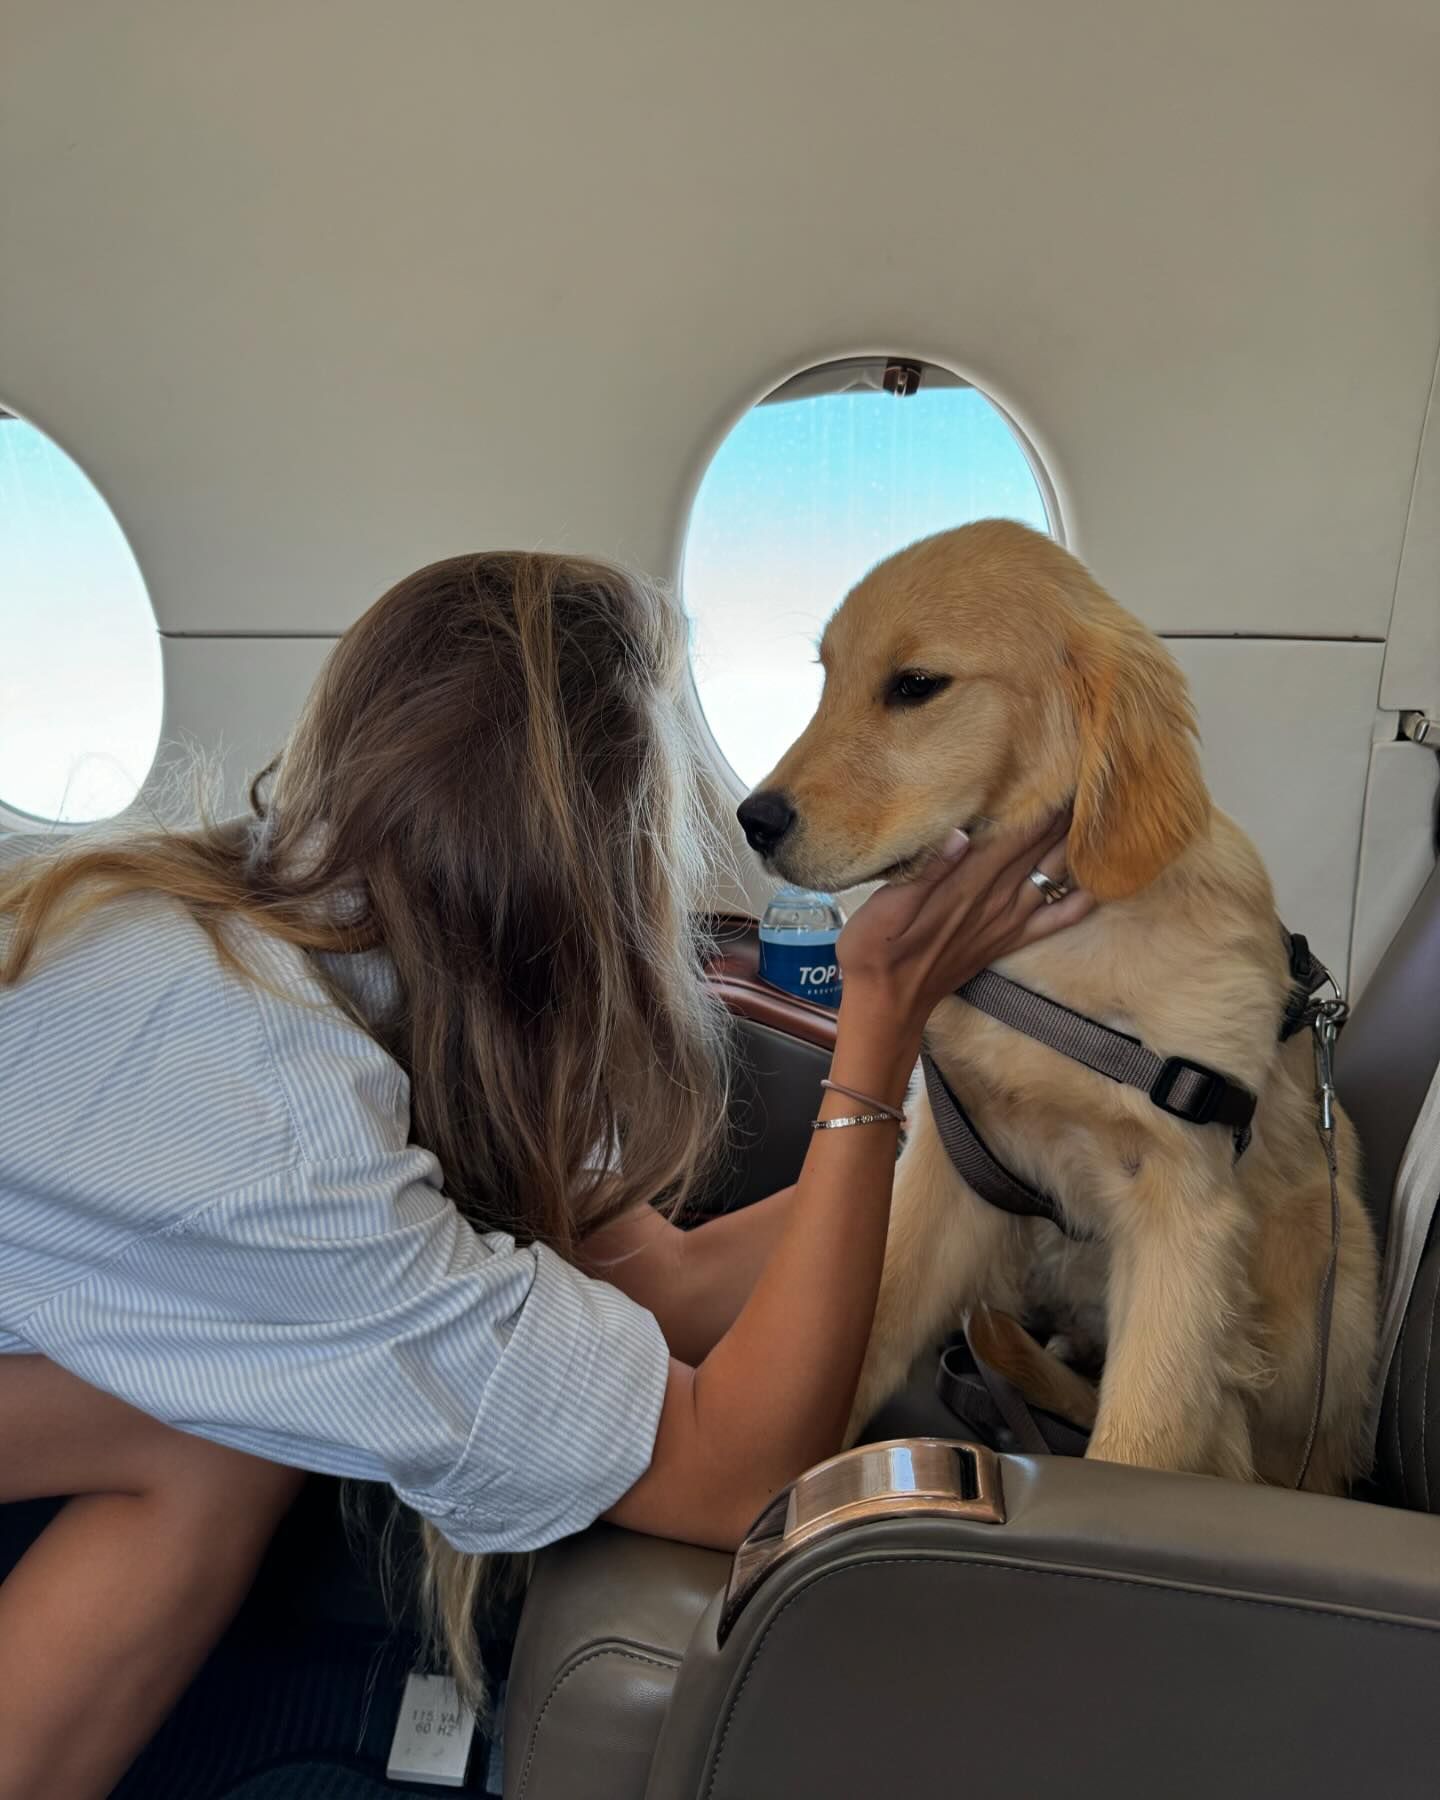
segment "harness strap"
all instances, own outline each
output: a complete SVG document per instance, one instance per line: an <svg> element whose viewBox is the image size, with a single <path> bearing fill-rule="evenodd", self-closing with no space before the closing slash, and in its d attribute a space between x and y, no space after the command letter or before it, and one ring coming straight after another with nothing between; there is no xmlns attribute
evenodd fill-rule
<svg viewBox="0 0 1440 1800"><path fill-rule="evenodd" d="M1283 1043L1303 1028L1313 1025L1319 1015L1320 1004L1314 997L1318 989L1328 983L1335 985L1329 972L1314 954L1304 936L1290 933L1282 925L1281 935L1288 959L1293 985L1285 1007L1278 1036Z"/></svg>
<svg viewBox="0 0 1440 1800"><path fill-rule="evenodd" d="M1162 1058L1135 1038L1089 1018L987 969L958 989L958 996L989 1016L1116 1082L1143 1090L1158 1108L1191 1124L1202 1125L1217 1122L1230 1126L1236 1140L1237 1157L1247 1147L1257 1096L1219 1072L1181 1057Z"/></svg>
<svg viewBox="0 0 1440 1800"><path fill-rule="evenodd" d="M1012 1214L1043 1217L1074 1238L1081 1234L1068 1223L1062 1208L1051 1198L1023 1181L996 1159L928 1052L922 1055L922 1066L933 1119L940 1141L956 1170L975 1193L986 1202Z"/></svg>
<svg viewBox="0 0 1440 1800"><path fill-rule="evenodd" d="M1094 1021L987 969L957 990L958 996L987 1015L1108 1078L1144 1091L1158 1108L1192 1124L1222 1123L1231 1126L1237 1159L1248 1145L1256 1100L1254 1094L1215 1071L1182 1058L1161 1058L1137 1039ZM922 1067L936 1133L957 1173L983 1201L1016 1215L1045 1218L1076 1241L1088 1235L1068 1221L1060 1202L1029 1185L995 1157L928 1051L922 1053Z"/></svg>
<svg viewBox="0 0 1440 1800"><path fill-rule="evenodd" d="M1139 1039L1091 1019L987 968L957 990L958 997L990 1017L1110 1079L1145 1092L1158 1108L1193 1125L1219 1123L1230 1127L1237 1159L1249 1145L1257 1096L1220 1072L1182 1057L1162 1058ZM1083 1235L1067 1222L1062 1206L1015 1175L995 1157L927 1051L921 1061L938 1136L956 1170L981 1199L1013 1214L1046 1218L1072 1238ZM1293 982L1278 1034L1282 1042L1318 1019L1322 1005L1313 996L1331 978L1304 938L1280 927Z"/></svg>

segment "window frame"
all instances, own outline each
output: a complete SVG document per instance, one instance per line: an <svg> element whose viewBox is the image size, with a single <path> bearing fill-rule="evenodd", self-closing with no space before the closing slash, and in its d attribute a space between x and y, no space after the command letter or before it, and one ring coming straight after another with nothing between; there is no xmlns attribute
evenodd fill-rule
<svg viewBox="0 0 1440 1800"><path fill-rule="evenodd" d="M157 641L160 717L152 758L129 802L118 811L89 819L66 820L27 811L0 791L0 833L20 835L67 835L104 826L123 815L141 799L161 764L168 697L163 639L149 581L130 536L110 499L85 464L53 430L10 405L0 402L0 432L12 423L32 429L74 466L114 523L136 568Z"/></svg>
<svg viewBox="0 0 1440 1800"><path fill-rule="evenodd" d="M683 489L669 554L670 584L689 618L684 579L685 553L697 501L712 462L741 421L758 407L863 390L882 391L883 381L864 379L871 370L880 376L891 363L910 363L940 374L942 386L973 389L1000 414L1021 450L1037 486L1051 537L1064 548L1075 549L1069 523L1072 513L1068 493L1057 474L1057 459L1042 448L1044 441L997 390L998 384L973 369L965 369L953 355L906 349L865 348L791 362L780 375L751 392L745 403L728 411L699 447ZM693 657L687 653L686 696L692 723L723 792L739 803L750 791L734 769L712 729L696 681Z"/></svg>

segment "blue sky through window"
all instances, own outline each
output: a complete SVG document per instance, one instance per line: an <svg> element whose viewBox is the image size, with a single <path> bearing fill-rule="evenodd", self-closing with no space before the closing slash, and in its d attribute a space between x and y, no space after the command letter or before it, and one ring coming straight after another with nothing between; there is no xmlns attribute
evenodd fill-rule
<svg viewBox="0 0 1440 1800"><path fill-rule="evenodd" d="M115 517L82 470L38 429L18 419L0 418L0 804L47 820L82 821L111 816L132 802L153 761L163 716L161 654L156 624L140 570Z"/></svg>
<svg viewBox="0 0 1440 1800"><path fill-rule="evenodd" d="M742 783L750 787L768 772L812 715L822 684L814 656L821 628L851 585L884 556L921 537L980 518L1008 517L1048 531L1043 498L1023 449L1003 415L973 387L923 388L909 399L868 391L804 398L755 407L739 422L715 454L697 496L685 549L682 592L692 623L694 668L700 698L714 736Z"/></svg>

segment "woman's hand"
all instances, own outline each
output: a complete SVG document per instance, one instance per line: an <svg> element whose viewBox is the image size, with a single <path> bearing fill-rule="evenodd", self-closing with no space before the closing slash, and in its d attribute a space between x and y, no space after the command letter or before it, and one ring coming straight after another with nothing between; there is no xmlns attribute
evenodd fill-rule
<svg viewBox="0 0 1440 1800"><path fill-rule="evenodd" d="M845 998L861 1002L866 1014L887 1017L903 1037L917 1040L933 1007L997 958L1077 922L1093 908L1094 900L1080 889L1047 906L1041 891L1028 877L1037 869L1059 882L1065 881L1068 815L1061 815L1022 832L996 832L974 847L961 831L913 880L884 885L857 910L840 935L837 948Z"/></svg>

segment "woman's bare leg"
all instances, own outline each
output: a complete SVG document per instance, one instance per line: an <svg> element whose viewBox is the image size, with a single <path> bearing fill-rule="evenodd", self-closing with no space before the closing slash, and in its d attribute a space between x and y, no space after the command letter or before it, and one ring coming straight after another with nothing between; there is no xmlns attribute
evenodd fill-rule
<svg viewBox="0 0 1440 1800"><path fill-rule="evenodd" d="M0 1800L102 1800L153 1734L242 1601L275 1528L299 1489L301 1474L175 1431L36 1357L0 1357L0 1501L74 1494L0 1586Z"/></svg>

